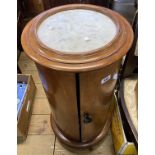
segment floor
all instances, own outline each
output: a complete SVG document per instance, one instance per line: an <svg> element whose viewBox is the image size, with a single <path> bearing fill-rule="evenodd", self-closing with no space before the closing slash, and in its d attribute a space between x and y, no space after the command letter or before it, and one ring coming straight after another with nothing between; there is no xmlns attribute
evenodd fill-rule
<svg viewBox="0 0 155 155"><path fill-rule="evenodd" d="M29 127L28 136L25 142L17 145L17 149L18 155L89 155L115 155L113 145L112 136L110 131L103 141L99 144L90 150L78 151L80 150L71 150L67 149L58 141L53 132L50 123L50 114L51 112L48 101L47 99L37 72L35 64L28 58L24 52L22 52L19 61L19 65L23 74L31 74L33 77L33 79L37 88L34 100L34 102L31 119Z"/></svg>

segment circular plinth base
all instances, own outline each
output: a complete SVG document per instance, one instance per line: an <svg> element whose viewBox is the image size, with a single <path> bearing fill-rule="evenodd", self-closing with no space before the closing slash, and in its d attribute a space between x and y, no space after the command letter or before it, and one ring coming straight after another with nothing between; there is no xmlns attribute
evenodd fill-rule
<svg viewBox="0 0 155 155"><path fill-rule="evenodd" d="M103 129L99 135L91 141L83 143L84 142L76 142L67 138L59 129L56 124L51 114L51 124L54 132L58 139L63 143L71 147L81 149L90 148L99 142L107 135L110 125L111 121L111 117L108 119L104 127L103 128Z"/></svg>

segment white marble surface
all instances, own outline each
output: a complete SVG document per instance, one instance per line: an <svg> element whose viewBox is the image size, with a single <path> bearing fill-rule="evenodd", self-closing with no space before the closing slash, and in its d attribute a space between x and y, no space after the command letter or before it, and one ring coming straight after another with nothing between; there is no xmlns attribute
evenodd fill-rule
<svg viewBox="0 0 155 155"><path fill-rule="evenodd" d="M42 43L51 48L59 51L63 53L72 54L86 52L105 46L108 43L114 38L117 32L116 26L115 24L109 17L98 12L87 10L79 9L75 9L73 10L69 10L60 12L46 18L40 25L37 31L38 38L40 39Z"/></svg>

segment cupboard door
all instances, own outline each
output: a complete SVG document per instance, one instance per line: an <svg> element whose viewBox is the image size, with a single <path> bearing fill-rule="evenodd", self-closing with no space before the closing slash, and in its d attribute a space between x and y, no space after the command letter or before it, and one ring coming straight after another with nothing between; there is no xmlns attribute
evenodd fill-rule
<svg viewBox="0 0 155 155"><path fill-rule="evenodd" d="M75 141L80 141L79 126L79 122L77 105L76 96L76 86L75 75L74 73L70 73L58 71L43 67L44 66L37 65L38 71L39 71L39 75L41 80L48 99L50 105L52 110L52 116L56 124L59 129L67 138L72 139Z"/></svg>
<svg viewBox="0 0 155 155"><path fill-rule="evenodd" d="M105 126L105 125L109 123L110 125L110 121L107 122L107 120L110 120L112 112L113 102L114 96L113 94L117 79L117 75L119 68L120 64L120 60L119 62L113 64L109 66L102 69L97 70L88 72L80 73L80 100L81 120L81 132L82 142L87 142L92 140L98 136L101 132ZM107 125L106 128L108 127Z"/></svg>

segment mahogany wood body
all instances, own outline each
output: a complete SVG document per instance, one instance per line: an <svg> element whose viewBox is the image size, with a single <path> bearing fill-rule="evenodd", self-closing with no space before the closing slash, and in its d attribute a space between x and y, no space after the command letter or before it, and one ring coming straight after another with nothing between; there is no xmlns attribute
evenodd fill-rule
<svg viewBox="0 0 155 155"><path fill-rule="evenodd" d="M42 83L52 109L51 123L55 133L60 140L66 144L73 147L82 148L90 147L100 141L107 133L109 128L114 107L113 102L113 94L122 57L128 52L133 40L133 34L132 29L128 22L121 16L113 11L106 8L90 5L74 4L76 5L67 5L51 9L39 15L30 21L24 29L21 40L23 48L29 57L36 63ZM36 35L36 30L42 21L49 16L61 11L68 10L70 9L84 9L93 10L104 14L110 17L116 25L117 29L117 34L113 40L105 46L95 50L90 53L76 54L63 54L58 51L49 48L42 43L41 42Z"/></svg>
<svg viewBox="0 0 155 155"><path fill-rule="evenodd" d="M52 109L53 124L53 129L57 136L64 142L74 147L88 147L101 140L105 136L108 131L110 124L111 120L111 116L114 108L113 102L114 98L113 93L117 79L113 78L118 73L121 61L118 61L104 68L92 71L78 73L72 72L68 72L58 71L44 67L36 63L42 83ZM91 122L85 123L84 120L85 114L88 114L91 118ZM111 77L109 80L103 84L100 82L106 77L110 75ZM76 78L78 74L79 79ZM63 139L62 134L64 137Z"/></svg>

